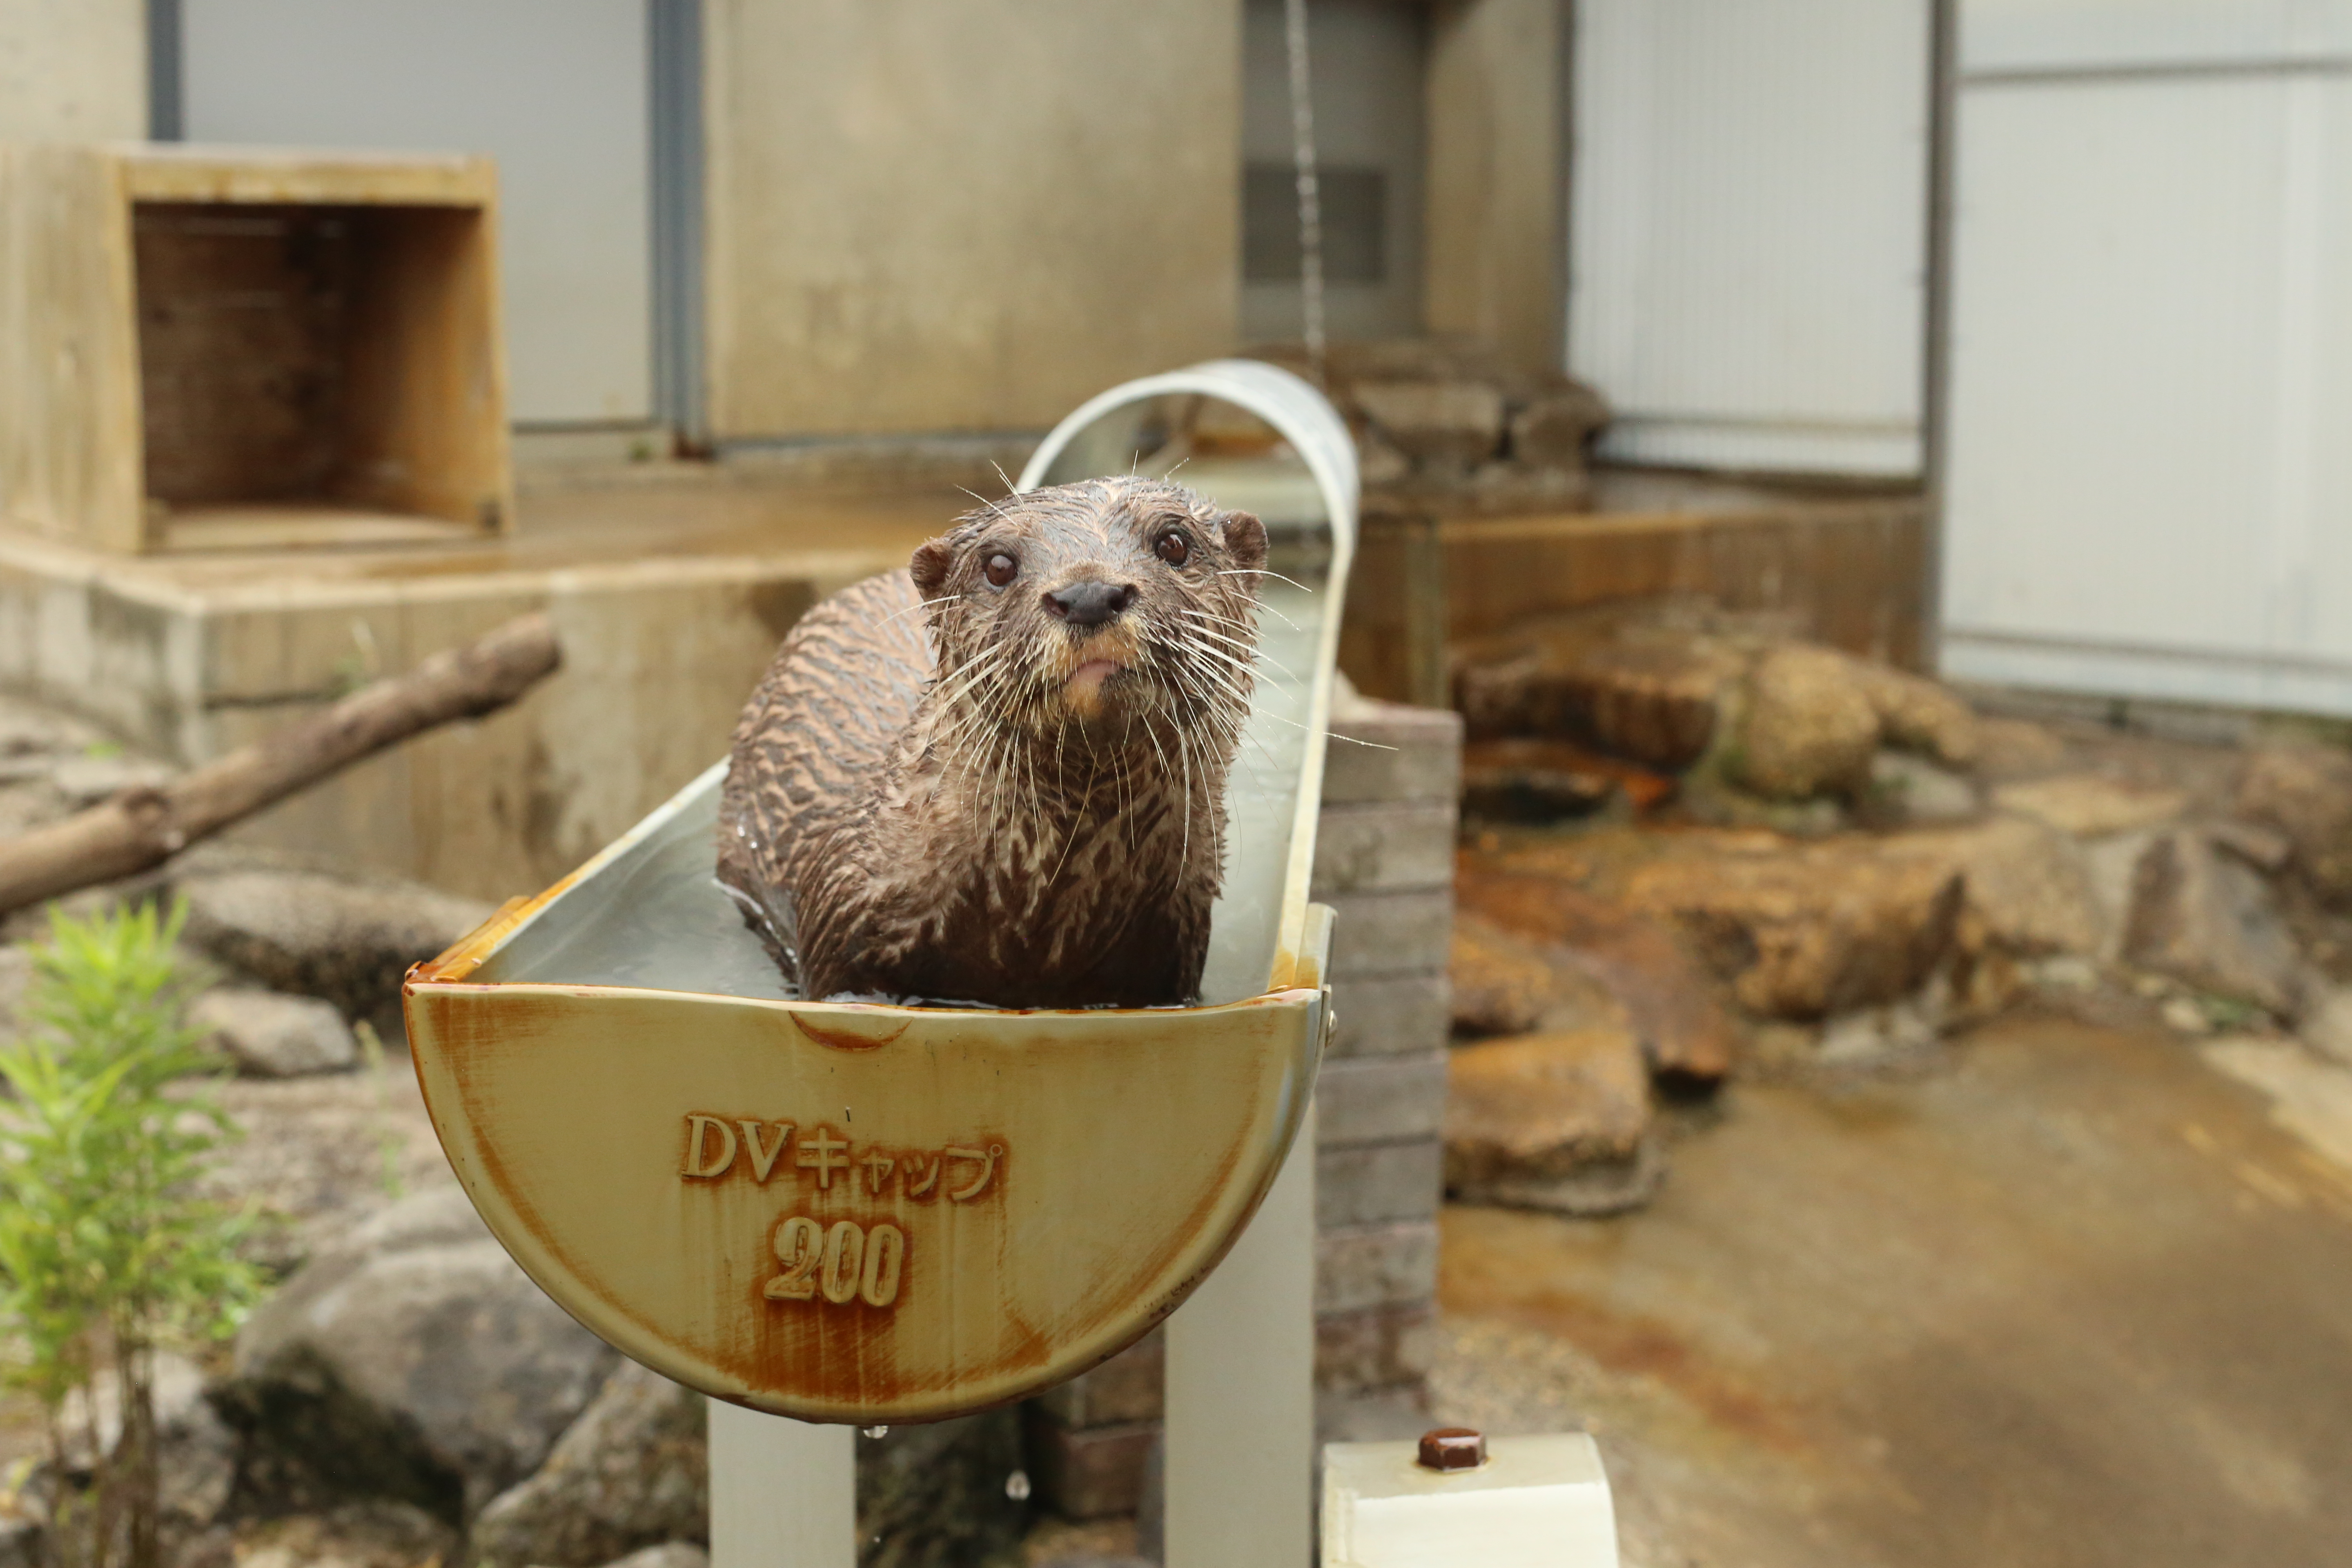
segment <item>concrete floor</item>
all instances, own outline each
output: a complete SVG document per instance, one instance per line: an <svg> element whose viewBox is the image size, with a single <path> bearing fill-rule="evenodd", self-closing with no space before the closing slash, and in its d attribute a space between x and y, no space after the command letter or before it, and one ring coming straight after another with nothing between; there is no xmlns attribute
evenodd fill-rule
<svg viewBox="0 0 2352 1568"><path fill-rule="evenodd" d="M1952 1047L1934 1065L1897 1079L1733 1087L1717 1121L1679 1140L1668 1187L1647 1211L1605 1222L1455 1206L1444 1218L1442 1296L1449 1331L1434 1388L1440 1415L1532 1427L1580 1414L1598 1436L1616 1483L1628 1563L1646 1568L2095 1568L2352 1563L2352 1175L2315 1119L2237 1081L2352 1086L2343 1068L2294 1067L2293 1045L2194 1047L2173 1038L2038 1021L2001 1026Z"/></svg>

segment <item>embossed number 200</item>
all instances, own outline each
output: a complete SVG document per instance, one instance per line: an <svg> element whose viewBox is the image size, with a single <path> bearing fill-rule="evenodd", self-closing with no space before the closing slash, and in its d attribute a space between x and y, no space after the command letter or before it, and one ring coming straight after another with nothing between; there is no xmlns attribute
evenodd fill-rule
<svg viewBox="0 0 2352 1568"><path fill-rule="evenodd" d="M870 1234L850 1220L839 1220L827 1231L813 1219L796 1215L782 1221L775 1234L772 1247L784 1272L766 1284L764 1294L771 1300L810 1300L821 1290L827 1302L845 1305L859 1298L877 1309L892 1305L898 1292L905 1249L905 1236L898 1226L886 1223L875 1226Z"/></svg>

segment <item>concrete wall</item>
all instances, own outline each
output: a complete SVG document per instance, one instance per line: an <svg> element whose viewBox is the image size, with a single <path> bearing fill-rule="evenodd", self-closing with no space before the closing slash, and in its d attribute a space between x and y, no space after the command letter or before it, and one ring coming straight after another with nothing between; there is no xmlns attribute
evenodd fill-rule
<svg viewBox="0 0 2352 1568"><path fill-rule="evenodd" d="M1466 335L1492 343L1523 369L1559 369L1561 361L1560 285L1565 171L1563 110L1566 16L1563 0L1442 0L1433 7L1427 109L1425 320L1430 332Z"/></svg>
<svg viewBox="0 0 2352 1568"><path fill-rule="evenodd" d="M708 20L709 395L712 430L719 438L1045 427L1085 397L1121 379L1229 351L1237 332L1241 6L1233 0L1163 0L1148 7L1052 0L810 0L791 5L710 0Z"/></svg>
<svg viewBox="0 0 2352 1568"><path fill-rule="evenodd" d="M788 627L821 596L904 557L841 552L656 558L536 570L367 574L323 584L287 571L192 588L153 569L152 560L110 560L19 536L0 536L0 684L96 718L143 749L189 765L210 761L320 709L356 680L402 672L521 613L548 613L564 649L562 668L515 705L479 721L450 724L347 770L232 829L233 840L412 879L493 901L539 891L615 837L724 752L741 702Z"/></svg>
<svg viewBox="0 0 2352 1568"><path fill-rule="evenodd" d="M0 140L136 139L147 133L147 73L144 8L139 0L0 0Z"/></svg>

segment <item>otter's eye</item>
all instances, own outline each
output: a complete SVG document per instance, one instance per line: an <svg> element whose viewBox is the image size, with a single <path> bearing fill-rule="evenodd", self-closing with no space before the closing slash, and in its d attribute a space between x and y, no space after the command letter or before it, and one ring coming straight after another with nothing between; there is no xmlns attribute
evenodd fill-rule
<svg viewBox="0 0 2352 1568"><path fill-rule="evenodd" d="M989 556L984 567L984 575L990 585L1001 588L1010 584L1017 574L1019 569L1018 563L1009 554L1000 552Z"/></svg>
<svg viewBox="0 0 2352 1568"><path fill-rule="evenodd" d="M1188 562L1191 548L1189 541L1181 531L1171 530L1159 536L1154 546L1156 556L1172 567L1181 567Z"/></svg>

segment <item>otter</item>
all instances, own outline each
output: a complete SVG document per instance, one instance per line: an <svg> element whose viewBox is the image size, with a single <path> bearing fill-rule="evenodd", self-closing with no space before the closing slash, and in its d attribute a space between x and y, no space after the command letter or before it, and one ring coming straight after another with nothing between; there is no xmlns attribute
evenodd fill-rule
<svg viewBox="0 0 2352 1568"><path fill-rule="evenodd" d="M1016 494L971 511L914 552L908 569L870 578L825 599L793 627L740 716L720 805L719 875L780 966L806 996L1047 1008L1177 1005L1197 1001L1224 851L1224 787L1250 708L1257 595L1268 545L1261 521L1162 480L1097 479Z"/></svg>

